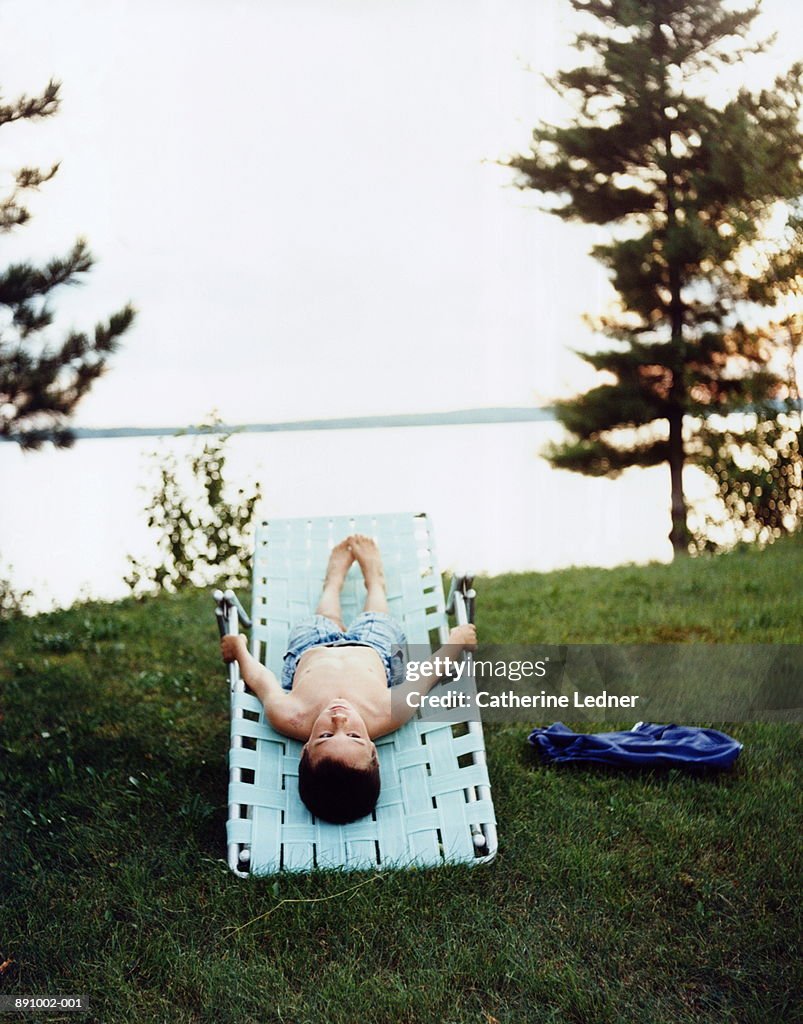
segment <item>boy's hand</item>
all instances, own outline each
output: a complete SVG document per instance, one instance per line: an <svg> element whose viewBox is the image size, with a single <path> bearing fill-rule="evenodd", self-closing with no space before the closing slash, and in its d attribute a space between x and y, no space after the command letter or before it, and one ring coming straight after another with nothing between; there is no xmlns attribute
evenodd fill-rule
<svg viewBox="0 0 803 1024"><path fill-rule="evenodd" d="M227 663L238 660L242 656L247 655L247 645L246 638L242 635L236 635L230 634L222 637L220 642L221 654L224 662Z"/></svg>
<svg viewBox="0 0 803 1024"><path fill-rule="evenodd" d="M464 649L475 650L477 645L476 627L472 624L454 627L449 633L448 644L458 645Z"/></svg>

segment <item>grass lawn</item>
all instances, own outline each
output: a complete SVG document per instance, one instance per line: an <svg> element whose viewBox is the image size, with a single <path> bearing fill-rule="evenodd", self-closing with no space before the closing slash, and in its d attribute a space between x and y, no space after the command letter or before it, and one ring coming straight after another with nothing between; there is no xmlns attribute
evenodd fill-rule
<svg viewBox="0 0 803 1024"><path fill-rule="evenodd" d="M229 701L209 594L196 592L142 603L95 604L6 624L0 637L0 812L1 822L0 994L88 994L91 1013L14 1019L122 1022L329 1022L477 1022L789 1024L800 1019L801 735L796 725L726 726L746 747L733 773L714 778L691 778L675 770L637 774L540 767L526 743L527 725L487 727L487 749L500 835L498 860L488 866L367 875L338 873L239 880L224 866ZM801 642L803 546L798 539L767 550L675 565L517 575L478 580L478 627L483 639L492 642ZM594 727L630 727L631 720Z"/></svg>

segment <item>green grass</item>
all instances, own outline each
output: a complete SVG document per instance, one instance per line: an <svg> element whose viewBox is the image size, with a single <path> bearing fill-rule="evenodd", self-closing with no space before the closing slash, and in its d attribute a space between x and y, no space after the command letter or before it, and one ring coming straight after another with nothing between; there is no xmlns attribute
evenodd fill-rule
<svg viewBox="0 0 803 1024"><path fill-rule="evenodd" d="M677 771L636 774L543 768L532 758L525 725L487 728L487 748L500 836L498 860L490 866L368 875L339 873L238 880L225 868L227 693L208 594L194 593L137 604L91 605L9 624L0 638L0 678L4 695L0 736L2 866L0 936L0 993L90 995L89 1017L39 1015L34 1019L191 1022L477 1022L578 1022L785 1024L799 1020L799 954L801 741L798 727L760 724L728 727L746 746L734 772L717 778L691 778ZM800 642L803 545L791 541L767 550L675 565L506 576L478 581L478 626L485 641L681 641Z"/></svg>

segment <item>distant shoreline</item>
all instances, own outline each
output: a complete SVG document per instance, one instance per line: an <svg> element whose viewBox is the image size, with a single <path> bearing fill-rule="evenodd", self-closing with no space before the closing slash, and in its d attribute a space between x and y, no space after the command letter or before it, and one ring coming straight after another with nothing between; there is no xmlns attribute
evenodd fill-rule
<svg viewBox="0 0 803 1024"><path fill-rule="evenodd" d="M283 421L272 423L232 425L172 427L74 428L73 432L76 439L193 435L213 433L236 433L332 430L402 427L553 421L555 417L551 408L509 407L496 407L425 413L409 413L295 421Z"/></svg>

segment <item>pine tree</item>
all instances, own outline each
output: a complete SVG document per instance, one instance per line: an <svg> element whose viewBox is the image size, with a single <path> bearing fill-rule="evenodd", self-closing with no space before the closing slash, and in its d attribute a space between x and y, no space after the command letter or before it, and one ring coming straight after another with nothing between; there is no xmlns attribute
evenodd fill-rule
<svg viewBox="0 0 803 1024"><path fill-rule="evenodd" d="M74 440L68 422L81 398L104 371L109 356L116 350L119 338L131 324L135 314L130 304L112 315L106 323L98 323L90 333L71 330L57 343L49 337L54 317L48 301L57 288L80 282L95 263L84 240L79 238L66 256L53 259L41 268L27 262L11 264L0 275L0 377L0 437L13 440L25 448L39 448L45 440L66 447ZM25 167L17 172L11 193L0 199L0 234L9 232L31 219L23 197L53 178L58 169L58 163L47 170ZM9 105L0 101L0 127L22 120L34 121L55 115L60 105L60 84L51 80L40 96L19 98Z"/></svg>
<svg viewBox="0 0 803 1024"><path fill-rule="evenodd" d="M557 74L551 84L576 110L571 125L559 127L542 124L533 133L532 151L507 162L521 173L520 186L542 192L551 211L565 220L612 226L612 239L592 252L609 270L619 297L618 310L595 321L596 328L615 345L582 357L612 379L557 405L557 415L572 437L547 453L554 466L599 476L616 476L627 467L669 464L671 486L671 540L675 553L687 553L690 539L683 481L684 465L703 460L692 441L708 418L750 408L769 409L783 390L783 381L769 366L773 346L745 320L752 276L744 270L745 253L759 240L777 203L803 194L803 139L799 130L803 69L798 63L757 96L743 88L720 109L706 99L707 82L716 71L764 48L765 44L746 42L759 5L733 11L718 0L569 0L576 11L595 17L597 31L580 33L575 42L586 63Z"/></svg>

